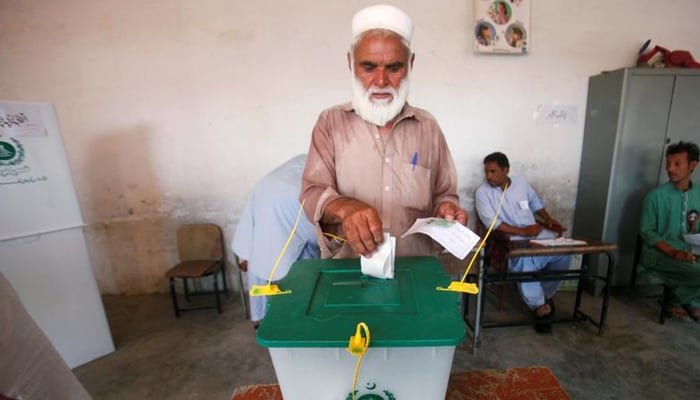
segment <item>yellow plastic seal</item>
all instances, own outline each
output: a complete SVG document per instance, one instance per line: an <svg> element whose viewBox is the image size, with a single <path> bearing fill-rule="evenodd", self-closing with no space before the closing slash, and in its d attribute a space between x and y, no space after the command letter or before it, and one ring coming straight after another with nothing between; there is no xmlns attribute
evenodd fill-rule
<svg viewBox="0 0 700 400"><path fill-rule="evenodd" d="M370 333L369 328L365 322L359 322L356 327L355 335L350 337L347 349L346 349L349 353L358 358L353 376L352 389L352 400L355 400L357 391L356 389L361 363L370 343ZM364 338L362 334L363 330L365 334Z"/></svg>
<svg viewBox="0 0 700 400"><path fill-rule="evenodd" d="M507 182L503 189L496 212L486 233L480 242L465 271L460 281L452 281L448 287L437 287L436 291L449 291L466 293L471 294L479 294L479 288L473 283L466 283L465 281L472 266L479 255L496 222L502 207L505 195L508 188Z"/></svg>
<svg viewBox="0 0 700 400"><path fill-rule="evenodd" d="M293 292L290 290L281 291L278 285L271 284L277 268L293 237L299 223L305 200L302 200L297 215L295 223L283 247L274 264L269 277L267 285L253 285L249 292L250 296L267 296L289 294Z"/></svg>
<svg viewBox="0 0 700 400"><path fill-rule="evenodd" d="M479 294L479 289L475 283L469 283L456 281L452 281L447 288L441 287L435 288L439 291L449 291L466 293L471 294Z"/></svg>
<svg viewBox="0 0 700 400"><path fill-rule="evenodd" d="M270 296L274 295L289 294L293 291L289 290L282 291L278 285L269 284L267 285L253 285L249 292L250 296Z"/></svg>
<svg viewBox="0 0 700 400"><path fill-rule="evenodd" d="M350 337L347 350L351 355L357 356L364 355L364 354L369 346L370 338L370 334L368 326L364 322L360 322L357 326L355 335ZM365 333L365 337L362 336L362 331L366 332Z"/></svg>

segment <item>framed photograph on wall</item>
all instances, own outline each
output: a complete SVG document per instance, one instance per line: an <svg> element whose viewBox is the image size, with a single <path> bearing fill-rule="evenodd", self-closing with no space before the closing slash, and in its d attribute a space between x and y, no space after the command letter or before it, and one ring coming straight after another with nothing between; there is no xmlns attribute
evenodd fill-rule
<svg viewBox="0 0 700 400"><path fill-rule="evenodd" d="M526 55L530 39L530 0L474 0L474 8L475 21L473 31L474 48L476 52L485 53L520 54Z"/></svg>

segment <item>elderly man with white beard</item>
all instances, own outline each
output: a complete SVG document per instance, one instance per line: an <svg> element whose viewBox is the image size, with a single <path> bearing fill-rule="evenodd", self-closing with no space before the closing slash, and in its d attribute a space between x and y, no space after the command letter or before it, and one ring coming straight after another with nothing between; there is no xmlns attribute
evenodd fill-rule
<svg viewBox="0 0 700 400"><path fill-rule="evenodd" d="M415 56L410 48L414 24L408 15L394 6L378 5L363 9L354 16L352 23L353 38L348 58L352 79L353 101L322 111L314 128L302 182L301 200L305 201L305 212L316 228L322 257L347 258L370 255L383 241L383 231L396 238L396 256L436 254L438 246L426 235L410 235L405 238L399 238L418 218L435 216L467 225L468 214L461 209L457 193L457 175L451 155L440 127L431 114L408 104L409 78Z"/></svg>

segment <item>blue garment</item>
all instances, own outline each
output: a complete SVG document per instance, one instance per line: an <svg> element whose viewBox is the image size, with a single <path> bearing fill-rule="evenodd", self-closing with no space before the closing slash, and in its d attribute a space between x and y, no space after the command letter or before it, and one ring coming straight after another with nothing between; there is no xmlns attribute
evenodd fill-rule
<svg viewBox="0 0 700 400"><path fill-rule="evenodd" d="M522 257L514 259L509 259L509 271L516 272L533 272L542 270L553 271L564 271L570 269L571 260L571 256L566 256L561 255L557 256ZM562 281L539 281L518 283L518 287L521 297L529 308L533 310L543 305L546 301L554 296Z"/></svg>
<svg viewBox="0 0 700 400"><path fill-rule="evenodd" d="M510 185L507 189L507 193L502 206L499 216L493 229L496 230L503 222L515 227L524 227L536 224L534 213L544 208L544 204L534 190L523 177L517 176L512 176ZM494 187L485 182L477 189L476 196L476 209L480 219L484 225L489 226L496 213L501 196L503 192L500 186ZM537 238L538 239L553 238L551 231L547 231L543 230ZM524 237L515 235L511 240L535 239L531 237Z"/></svg>
<svg viewBox="0 0 700 400"><path fill-rule="evenodd" d="M248 261L248 286L267 281L274 265L293 227L300 209L299 196L301 188L301 178L306 160L306 155L299 155L286 162L265 176L257 183L245 205L238 223L232 244L232 249L240 258ZM314 227L302 212L299 223L286 251L279 264L272 280L277 281L286 276L292 264L299 259L319 258L319 251ZM266 300L262 296L251 297L251 320L256 321L263 318Z"/></svg>
<svg viewBox="0 0 700 400"><path fill-rule="evenodd" d="M510 176L510 182L498 218L494 226L494 231L503 223L520 228L536 224L534 213L544 208L544 204L535 191L523 177L517 176ZM508 270L515 272L532 272L542 270L568 270L571 262L571 256L543 256L539 257L522 257L509 260ZM561 281L548 281L544 282L527 282L519 283L518 286L521 296L530 309L535 309L541 306L556 293ZM500 187L494 187L485 182L476 191L476 209L479 217L483 224L489 226L497 211L501 196L503 192ZM544 229L535 237L526 237L513 235L510 240L540 239L553 238L557 236L554 232Z"/></svg>

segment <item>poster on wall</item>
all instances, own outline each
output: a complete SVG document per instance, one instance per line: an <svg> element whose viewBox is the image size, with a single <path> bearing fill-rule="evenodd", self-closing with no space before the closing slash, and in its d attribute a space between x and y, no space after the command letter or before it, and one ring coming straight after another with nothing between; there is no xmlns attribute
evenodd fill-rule
<svg viewBox="0 0 700 400"><path fill-rule="evenodd" d="M21 184L32 184L45 181L49 179L40 170L40 165L32 157L31 151L27 152L27 137L46 137L40 106L33 104L0 102L0 185Z"/></svg>
<svg viewBox="0 0 700 400"><path fill-rule="evenodd" d="M78 203L61 137L58 121L53 105L45 102L20 102L0 100L0 242L83 226L82 215Z"/></svg>
<svg viewBox="0 0 700 400"><path fill-rule="evenodd" d="M474 5L475 20L473 33L474 47L475 51L481 53L516 54L526 55L530 39L530 0L475 0Z"/></svg>

